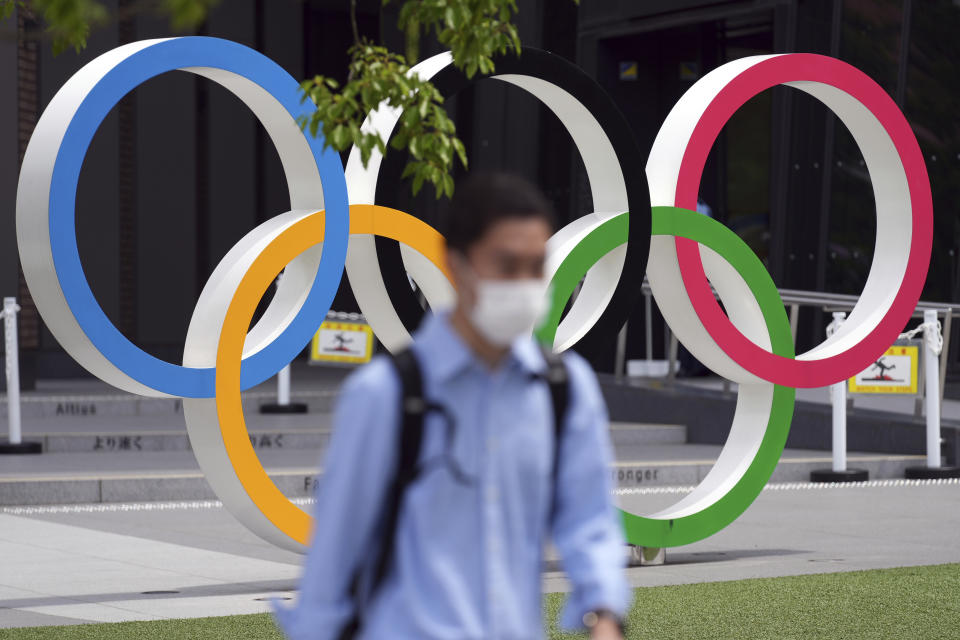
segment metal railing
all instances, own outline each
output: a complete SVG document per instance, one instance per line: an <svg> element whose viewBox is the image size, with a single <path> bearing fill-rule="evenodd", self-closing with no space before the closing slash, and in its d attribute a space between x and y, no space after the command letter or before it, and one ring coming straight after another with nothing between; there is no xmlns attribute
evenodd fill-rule
<svg viewBox="0 0 960 640"><path fill-rule="evenodd" d="M788 311L791 334L796 345L800 307L809 307L818 308L828 314L838 311L850 312L861 297L853 295L818 292L790 289L777 289ZM925 311L930 310L936 311L939 317L943 316L943 346L939 364L940 401L943 399L954 308L953 304L919 301L911 317L922 318ZM653 308L652 291L648 281L645 277L641 287L644 303L645 355L647 360L653 360ZM665 352L668 362L668 370L667 379L674 380L677 372L677 338L665 323ZM625 372L625 362L627 326L625 324L618 337L615 365L615 374L622 377ZM921 415L923 399L918 398L915 407L915 415ZM729 390L730 382L725 380L724 389Z"/></svg>

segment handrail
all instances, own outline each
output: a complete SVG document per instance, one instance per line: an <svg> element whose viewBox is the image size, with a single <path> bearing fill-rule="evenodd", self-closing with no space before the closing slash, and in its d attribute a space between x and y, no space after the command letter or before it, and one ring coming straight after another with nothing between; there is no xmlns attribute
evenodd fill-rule
<svg viewBox="0 0 960 640"><path fill-rule="evenodd" d="M788 289L778 289L781 297L786 305L797 304L812 306L822 305L825 311L842 310L852 309L861 296L855 295L818 292ZM913 316L922 316L924 310L936 310L940 312L952 311L959 303L943 303L920 300L917 304Z"/></svg>
<svg viewBox="0 0 960 640"><path fill-rule="evenodd" d="M820 307L824 312L849 311L856 305L861 296L855 295L788 289L777 289L785 306L789 308L789 320L794 343L796 342L797 328L800 306ZM943 347L940 359L940 397L942 402L944 391L954 309L960 307L960 303L945 303L920 300L917 304L911 317L922 317L925 310L933 310L943 315ZM648 280L645 276L640 289L645 299L646 339L646 358L652 359L651 303L652 293ZM668 378L673 379L676 373L676 355L677 349L676 338L667 325L665 331L665 353L669 361ZM617 375L624 375L622 368L625 364L626 324L620 333L617 348ZM918 414L921 407L919 401L915 410Z"/></svg>
<svg viewBox="0 0 960 640"><path fill-rule="evenodd" d="M859 295L833 293L781 288L777 289L785 305L821 306L826 311L852 309L860 298ZM913 316L922 316L923 310L931 309L943 312L950 311L960 307L960 303L921 301L917 303ZM641 288L643 295L652 293L649 282L645 276Z"/></svg>

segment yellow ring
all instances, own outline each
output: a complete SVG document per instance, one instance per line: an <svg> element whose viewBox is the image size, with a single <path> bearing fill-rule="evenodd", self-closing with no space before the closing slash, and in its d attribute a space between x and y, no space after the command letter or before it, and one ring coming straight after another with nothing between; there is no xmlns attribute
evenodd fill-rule
<svg viewBox="0 0 960 640"><path fill-rule="evenodd" d="M241 402L240 366L244 341L258 303L282 269L295 257L323 240L324 226L324 211L318 211L289 227L268 244L252 264L242 279L231 301L224 319L217 350L215 396L217 415L226 452L236 474L251 500L270 522L292 539L304 545L309 543L313 518L282 494L267 474L250 442ZM350 234L377 234L396 240L419 252L450 278L445 266L443 238L436 230L420 220L404 212L376 205L350 205Z"/></svg>

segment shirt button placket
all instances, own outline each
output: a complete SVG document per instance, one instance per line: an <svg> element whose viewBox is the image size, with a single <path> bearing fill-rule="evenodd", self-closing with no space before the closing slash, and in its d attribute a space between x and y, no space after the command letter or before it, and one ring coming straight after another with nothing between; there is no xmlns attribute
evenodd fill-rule
<svg viewBox="0 0 960 640"><path fill-rule="evenodd" d="M497 422L496 386L493 380L488 380L487 390L487 409L483 428L486 444L484 459L484 474L483 483L485 496L484 505L486 536L487 543L486 554L487 594L490 638L498 638L500 634L499 626L502 590L497 588L501 579L500 570L500 557L502 550L502 542L499 535L499 522L496 468L496 435L495 430Z"/></svg>

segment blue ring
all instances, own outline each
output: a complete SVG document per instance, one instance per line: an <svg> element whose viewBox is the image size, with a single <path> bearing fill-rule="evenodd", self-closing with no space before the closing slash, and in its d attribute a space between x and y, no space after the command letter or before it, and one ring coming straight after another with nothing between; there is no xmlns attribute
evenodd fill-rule
<svg viewBox="0 0 960 640"><path fill-rule="evenodd" d="M84 275L76 242L75 201L80 171L91 140L105 117L124 95L148 79L165 72L188 67L209 67L232 72L259 85L281 103L293 118L312 113L312 103L301 103L298 82L272 60L252 49L230 41L207 37L184 37L159 42L134 53L107 72L82 101L67 128L54 165L49 196L49 233L55 270L66 302L80 327L98 351L122 372L144 385L169 395L192 398L207 398L215 396L215 368L189 368L152 357L127 339L109 320L95 298ZM240 384L245 389L271 378L304 348L326 315L339 286L344 267L349 233L349 207L344 173L339 155L331 149L325 151L322 137L303 132L318 166L326 208L324 244L316 277L301 310L281 334L265 348L243 360Z"/></svg>

